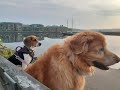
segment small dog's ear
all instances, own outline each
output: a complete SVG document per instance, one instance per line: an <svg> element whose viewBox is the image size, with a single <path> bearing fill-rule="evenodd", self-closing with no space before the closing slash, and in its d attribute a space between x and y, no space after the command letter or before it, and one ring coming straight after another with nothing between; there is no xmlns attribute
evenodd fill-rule
<svg viewBox="0 0 120 90"><path fill-rule="evenodd" d="M29 39L24 38L23 43L24 41L24 45L27 45L29 41L27 40Z"/></svg>
<svg viewBox="0 0 120 90"><path fill-rule="evenodd" d="M33 39L33 37L30 37L31 42Z"/></svg>
<svg viewBox="0 0 120 90"><path fill-rule="evenodd" d="M31 38L30 37L26 37L23 41L23 42L25 46L30 47L31 45Z"/></svg>
<svg viewBox="0 0 120 90"><path fill-rule="evenodd" d="M88 35L84 36L86 35L82 36L78 36L74 37L73 38L70 42L70 46L72 50L75 54L79 54L84 53L84 54L88 51L89 43L93 40L93 36L88 36L90 35L86 36Z"/></svg>

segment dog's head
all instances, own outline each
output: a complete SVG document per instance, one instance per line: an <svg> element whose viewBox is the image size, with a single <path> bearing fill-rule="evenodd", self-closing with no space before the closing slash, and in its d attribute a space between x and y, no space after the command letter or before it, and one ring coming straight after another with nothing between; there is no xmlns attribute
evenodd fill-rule
<svg viewBox="0 0 120 90"><path fill-rule="evenodd" d="M112 65L119 62L120 60L120 58L118 56L111 52L106 48L106 44L105 39L103 35L103 34L97 32L93 32L90 31L86 32L81 32L76 34L72 36L65 40L70 44L68 44L70 48L74 55L74 59L73 63L75 64L72 64L77 66L74 66L78 69L87 69L88 67L88 70L89 68L88 73L90 69L90 67L94 66L99 68L103 70L107 70L109 69L108 66Z"/></svg>
<svg viewBox="0 0 120 90"><path fill-rule="evenodd" d="M27 36L24 40L23 43L24 41L24 45L30 48L30 47L34 48L33 47L41 46L41 43L39 42L37 37L33 35L29 35L31 36Z"/></svg>

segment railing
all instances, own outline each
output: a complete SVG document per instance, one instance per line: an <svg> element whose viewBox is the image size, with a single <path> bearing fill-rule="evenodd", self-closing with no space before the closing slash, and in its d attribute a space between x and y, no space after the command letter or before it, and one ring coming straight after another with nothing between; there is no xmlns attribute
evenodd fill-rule
<svg viewBox="0 0 120 90"><path fill-rule="evenodd" d="M50 89L43 85L43 84L39 82L35 79L26 73L22 70L21 70L16 66L11 63L3 57L1 55L0 58L0 83L1 81L0 90L1 90L2 87L3 89L4 90L50 90Z"/></svg>

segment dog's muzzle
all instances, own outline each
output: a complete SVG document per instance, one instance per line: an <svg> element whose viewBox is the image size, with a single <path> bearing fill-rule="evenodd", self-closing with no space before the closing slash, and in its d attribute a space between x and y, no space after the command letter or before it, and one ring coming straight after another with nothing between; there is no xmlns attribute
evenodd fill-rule
<svg viewBox="0 0 120 90"><path fill-rule="evenodd" d="M41 43L39 41L36 45L36 47L42 46L41 45Z"/></svg>

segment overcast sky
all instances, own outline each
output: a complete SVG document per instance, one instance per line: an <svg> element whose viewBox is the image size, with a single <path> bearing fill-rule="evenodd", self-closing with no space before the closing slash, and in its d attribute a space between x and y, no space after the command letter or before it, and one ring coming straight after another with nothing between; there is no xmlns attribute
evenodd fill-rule
<svg viewBox="0 0 120 90"><path fill-rule="evenodd" d="M32 23L36 24L51 25L67 25L67 19L68 21L68 27L72 27L72 16L73 18L73 27L76 28L83 28L87 29L96 28L120 28L120 0L0 0L0 22L20 22L24 24L32 24Z"/></svg>

